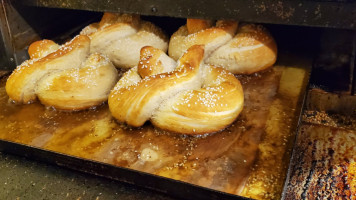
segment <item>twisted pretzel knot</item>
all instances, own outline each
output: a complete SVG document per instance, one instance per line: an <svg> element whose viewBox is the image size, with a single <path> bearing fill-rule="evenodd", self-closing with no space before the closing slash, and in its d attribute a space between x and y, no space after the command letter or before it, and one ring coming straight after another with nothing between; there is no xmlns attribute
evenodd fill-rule
<svg viewBox="0 0 356 200"><path fill-rule="evenodd" d="M88 26L82 30L81 34L89 36L92 40L90 50L92 52L98 52L108 56L116 67L127 68L134 67L138 62L140 54L140 49L144 46L151 46L166 51L168 47L168 39L161 29L149 22L140 19L138 15L121 14L113 13L105 13L99 23L95 23Z"/></svg>
<svg viewBox="0 0 356 200"><path fill-rule="evenodd" d="M198 134L214 132L224 128L234 121L243 108L243 92L240 82L229 72L221 68L212 66L204 65L203 61L204 55L204 47L200 45L196 45L189 48L178 61L177 64L160 50L150 47L145 47L141 49L141 54L139 65L126 72L111 92L109 96L109 107L112 114L118 121L123 122L136 127L142 126L148 119L156 126L162 129L185 134Z"/></svg>
<svg viewBox="0 0 356 200"><path fill-rule="evenodd" d="M263 26L252 24L246 24L239 27L237 26L237 22L221 20L217 21L215 27L211 21L195 19L187 19L187 25L180 27L171 37L168 51L170 56L176 60L183 54L186 49L193 45L206 45L206 54L205 63L222 67L236 74L249 74L260 71L272 66L275 62L277 57L277 46L273 38Z"/></svg>
<svg viewBox="0 0 356 200"><path fill-rule="evenodd" d="M97 53L89 54L90 40L87 36L81 35L61 46L49 40L44 40L38 41L30 45L29 49L30 59L26 61L16 68L8 79L6 85L6 91L10 98L19 103L30 103L38 98L43 104L57 108L67 110L79 110L88 108L99 104L106 101L108 94L118 79L118 74L116 69L106 57Z"/></svg>

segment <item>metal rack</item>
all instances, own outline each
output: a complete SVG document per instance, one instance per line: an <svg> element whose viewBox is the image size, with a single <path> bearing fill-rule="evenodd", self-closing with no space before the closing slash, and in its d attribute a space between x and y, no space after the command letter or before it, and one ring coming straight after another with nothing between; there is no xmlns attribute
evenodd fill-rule
<svg viewBox="0 0 356 200"><path fill-rule="evenodd" d="M356 2L344 0L321 0L297 1L285 0L281 1L269 0L253 0L249 1L243 0L225 0L221 1L211 0L198 0L194 1L188 0L128 0L124 1L116 0L107 1L93 0L29 0L25 1L18 0L13 1L24 5L41 7L75 9L93 11L101 11L120 12L135 13L145 15L164 16L179 17L184 18L188 17L197 18L210 18L214 19L223 18L229 18L252 22L296 25L356 29Z"/></svg>

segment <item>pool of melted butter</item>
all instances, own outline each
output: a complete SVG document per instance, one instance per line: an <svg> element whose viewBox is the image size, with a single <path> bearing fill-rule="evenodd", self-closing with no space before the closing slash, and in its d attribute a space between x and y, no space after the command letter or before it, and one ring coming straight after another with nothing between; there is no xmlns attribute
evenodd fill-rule
<svg viewBox="0 0 356 200"><path fill-rule="evenodd" d="M234 123L222 131L213 134L197 136L188 136L165 132L154 127L148 122L140 128L133 128L115 121L108 108L107 103L89 110L74 112L65 112L46 107L37 102L26 105L20 105L10 102L5 90L6 77L1 80L0 89L0 139L6 140L93 160L163 176L230 193L258 199L275 199L280 198L288 166L289 158L300 110L302 97L305 91L306 81L309 75L308 70L299 64L296 66L276 66L266 71L248 76L238 76L244 88L245 102L243 111Z"/></svg>

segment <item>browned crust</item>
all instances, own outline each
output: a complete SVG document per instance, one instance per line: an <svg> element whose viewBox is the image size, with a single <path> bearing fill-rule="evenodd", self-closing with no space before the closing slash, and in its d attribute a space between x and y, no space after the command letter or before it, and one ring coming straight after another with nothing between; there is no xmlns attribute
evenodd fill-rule
<svg viewBox="0 0 356 200"><path fill-rule="evenodd" d="M198 32L202 30L207 29L213 26L213 21L211 20L195 19L187 19L187 25L188 33L191 34Z"/></svg>
<svg viewBox="0 0 356 200"><path fill-rule="evenodd" d="M157 74L159 72L163 70L162 62L159 59L160 56L165 53L161 50L150 46L146 46L142 48L140 52L140 60L138 64L138 72L142 78L144 78L153 74Z"/></svg>
<svg viewBox="0 0 356 200"><path fill-rule="evenodd" d="M237 74L251 74L260 71L264 70L272 66L276 62L277 56L277 47L276 43L273 38L270 34L263 26L252 24L247 24L242 26L238 29L237 33L233 39L228 43L215 51L211 56L208 61L208 63L221 66L227 69L231 72Z"/></svg>
<svg viewBox="0 0 356 200"><path fill-rule="evenodd" d="M6 91L10 98L14 101L24 103L28 103L36 99L34 93L32 96L26 97L23 96L24 91L27 84L35 82L38 80L30 80L29 77L36 73L40 70L46 70L48 66L46 64L52 61L57 58L59 58L74 51L78 48L82 48L85 44L89 45L90 40L87 36L81 35L75 38L71 41L62 46L61 48L54 52L42 58L38 59L33 59L26 61L16 68L13 72L8 79L6 83Z"/></svg>
<svg viewBox="0 0 356 200"><path fill-rule="evenodd" d="M45 56L45 54L47 54L51 53L55 51L59 48L59 45L54 42L55 41L45 39L43 40L37 41L32 43L29 47L28 49L28 53L31 59L37 59Z"/></svg>
<svg viewBox="0 0 356 200"><path fill-rule="evenodd" d="M210 66L205 66L201 63L204 56L204 49L202 45L193 45L178 61L178 65L175 70L167 73L159 73L163 67L158 58L164 53L151 47L146 47L141 50L141 58L137 72L132 71L128 72L112 91L109 97L109 107L113 115L118 121L126 123L133 126L142 126L147 120L151 120L154 125L162 129L185 134L199 134L219 131L233 122L242 110L244 98L241 84L232 74L221 68ZM130 81L125 78L130 76L137 81ZM147 70L151 68L152 66L153 70ZM155 71L156 67L160 68Z"/></svg>
<svg viewBox="0 0 356 200"><path fill-rule="evenodd" d="M113 116L121 122L125 122L133 126L142 126L147 119L142 119L142 109L151 99L160 95L164 92L169 91L173 87L180 83L183 83L188 81L199 72L199 67L205 52L201 46L195 46L190 49L190 51L195 53L186 54L181 58L181 62L180 64L181 70L176 70L172 72L164 73L159 76L153 76L143 79L136 84L120 88L115 87L110 93L108 101L110 110ZM181 77L178 81L177 77ZM134 91L135 95L132 95Z"/></svg>

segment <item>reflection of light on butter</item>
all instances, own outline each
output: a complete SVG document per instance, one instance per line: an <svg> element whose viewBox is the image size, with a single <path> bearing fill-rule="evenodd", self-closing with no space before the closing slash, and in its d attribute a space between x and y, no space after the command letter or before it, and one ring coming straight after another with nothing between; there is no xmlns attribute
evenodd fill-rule
<svg viewBox="0 0 356 200"><path fill-rule="evenodd" d="M157 152L149 148L146 148L142 150L140 157L141 160L146 161L153 161L157 160L158 156Z"/></svg>

